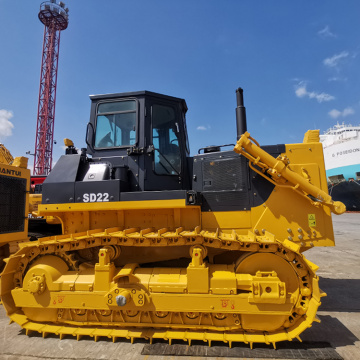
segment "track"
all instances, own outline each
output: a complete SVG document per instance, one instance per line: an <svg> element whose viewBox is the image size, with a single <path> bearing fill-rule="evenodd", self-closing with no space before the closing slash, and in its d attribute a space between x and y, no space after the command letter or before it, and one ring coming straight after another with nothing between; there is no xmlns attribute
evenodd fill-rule
<svg viewBox="0 0 360 360"><path fill-rule="evenodd" d="M92 336L96 342L100 337L111 338L114 342L118 338L127 338L133 340L137 338L169 340L179 339L185 341L202 340L206 342L222 341L231 345L235 342L272 344L275 348L276 342L295 339L316 320L316 313L322 296L315 273L317 267L300 254L298 245L286 240L280 243L270 232L258 237L253 234L243 235L204 231L197 228L192 231L185 231L181 228L171 231L167 229L113 229L95 230L77 234L43 238L36 242L22 244L20 250L9 259L2 275L1 296L5 307L11 320L17 323L29 333L34 330L45 336L50 333L58 335L61 339L68 334L79 339L83 336ZM193 249L208 249L239 250L244 253L230 273L237 278L238 293L205 293L201 294L173 291L174 284L169 285L169 294L152 288L149 280L135 286L133 282L122 286L121 290L134 290L137 296L144 294L145 306L124 308L111 304L109 295L115 296L117 289L112 282L106 290L81 292L92 306L81 306L76 297L81 291L65 287L65 280L60 291L49 290L53 285L47 280L44 292L38 295L31 296L27 290L30 284L26 277L28 272L41 267L47 262L52 264L54 256L65 265L70 272L80 278L83 271L87 274L94 270L80 270L84 265L79 264L75 255L79 250L112 247L157 247L186 246ZM286 284L287 291L293 294L285 300L254 300L259 310L244 310L249 302L249 296L256 297L256 290L244 290L252 275L252 285L256 282L254 270L261 265L266 272L273 265L277 273L268 279L278 287L282 279L290 271L297 284ZM128 264L118 271L119 276L123 273L141 280L147 274L160 276L156 269L144 269ZM274 316L266 324L266 330L248 328L245 323L270 314ZM234 310L216 304L224 304L224 298L230 304L235 304ZM45 295L52 298L46 305L40 301ZM66 306L60 299L65 296L72 299ZM274 330L268 327L275 319L279 324ZM40 291L42 282L38 279L34 286ZM181 311L171 303L181 303ZM269 310L267 315L260 309L264 307ZM103 304L104 293L107 297L107 303ZM198 312L194 307L198 301ZM174 272L178 269L167 269ZM103 266L111 266L105 262Z"/></svg>

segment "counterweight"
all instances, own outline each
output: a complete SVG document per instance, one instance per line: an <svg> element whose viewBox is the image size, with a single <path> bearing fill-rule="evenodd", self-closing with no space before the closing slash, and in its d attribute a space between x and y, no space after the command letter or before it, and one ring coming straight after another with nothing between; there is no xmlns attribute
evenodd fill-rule
<svg viewBox="0 0 360 360"><path fill-rule="evenodd" d="M53 135L54 128L56 93L57 79L59 52L60 38L61 31L66 29L68 25L68 10L63 2L56 3L55 1L43 2L40 6L39 19L45 25L40 80L36 136L34 164L33 175L46 175L50 172L52 165Z"/></svg>

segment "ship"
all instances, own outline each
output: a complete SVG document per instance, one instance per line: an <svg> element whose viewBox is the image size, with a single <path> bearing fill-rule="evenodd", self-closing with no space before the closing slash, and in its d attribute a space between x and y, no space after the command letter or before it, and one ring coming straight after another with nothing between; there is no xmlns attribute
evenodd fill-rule
<svg viewBox="0 0 360 360"><path fill-rule="evenodd" d="M360 126L353 126L349 124L339 123L326 131L320 137L323 147L326 171L329 193L335 200L343 202L346 205L347 211L360 211Z"/></svg>

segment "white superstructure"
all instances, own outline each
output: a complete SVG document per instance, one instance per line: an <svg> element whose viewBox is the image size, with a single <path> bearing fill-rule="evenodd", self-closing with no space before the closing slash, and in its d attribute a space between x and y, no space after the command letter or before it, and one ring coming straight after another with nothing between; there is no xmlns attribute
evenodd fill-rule
<svg viewBox="0 0 360 360"><path fill-rule="evenodd" d="M357 179L360 174L360 126L347 125L343 123L344 124L338 124L328 130L322 135L320 135L320 140L323 144L325 163L327 174L326 176L343 175L346 180L353 179Z"/></svg>

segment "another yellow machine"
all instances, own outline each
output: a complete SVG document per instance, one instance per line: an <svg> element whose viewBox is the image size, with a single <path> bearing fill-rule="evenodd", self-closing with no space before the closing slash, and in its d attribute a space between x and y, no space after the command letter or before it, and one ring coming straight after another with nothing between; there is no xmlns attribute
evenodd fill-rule
<svg viewBox="0 0 360 360"><path fill-rule="evenodd" d="M133 339L137 338L194 341L222 341L231 344L235 342L275 344L280 341L295 339L314 322L323 294L318 285L317 266L304 257L303 252L316 246L334 246L331 212L339 215L345 211L344 204L333 201L328 194L322 149L318 131L307 131L303 143L260 147L247 131L242 89L237 89L237 143L233 151L222 151L221 146L210 146L194 157L189 156L185 116L187 109L185 100L146 91L128 93L92 96L91 115L87 130L87 148L78 153L71 142L67 140L67 149L43 184L42 203L38 207L38 215L46 217L51 216L61 222L62 234L22 244L20 250L9 258L2 275L1 294L8 316L28 332L37 331L45 335L52 333L62 338L67 335L78 337L91 336L95 341L101 337Z"/></svg>
<svg viewBox="0 0 360 360"><path fill-rule="evenodd" d="M14 159L10 152L5 146L5 145L0 143L0 163L3 164L11 164L14 160Z"/></svg>
<svg viewBox="0 0 360 360"><path fill-rule="evenodd" d="M0 273L5 265L4 260L12 253L17 251L19 242L28 240L28 195L30 184L30 172L27 168L27 158L23 157L17 157L14 159L6 147L0 143Z"/></svg>

